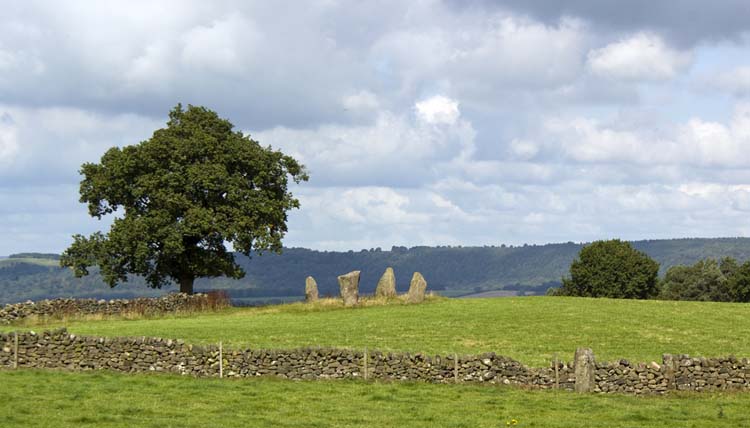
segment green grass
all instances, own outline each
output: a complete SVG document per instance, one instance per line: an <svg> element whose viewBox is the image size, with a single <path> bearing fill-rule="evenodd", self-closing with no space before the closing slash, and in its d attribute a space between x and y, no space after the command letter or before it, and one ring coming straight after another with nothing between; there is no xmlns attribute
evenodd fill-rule
<svg viewBox="0 0 750 428"><path fill-rule="evenodd" d="M660 361L662 353L716 356L733 355L750 358L750 304L594 299L554 297L525 297L488 299L442 299L414 306L399 304L348 309L326 306L312 307L301 303L260 308L234 308L218 313L156 319L83 321L67 323L69 330L77 334L115 336L152 336L183 339L190 343L216 343L221 340L225 345L261 348L289 348L309 346L325 346L448 354L455 352L463 354L491 351L514 358L533 366L546 366L557 352L562 359L570 360L577 346L591 346L600 361L628 358L633 361ZM53 323L46 327L57 327L63 323Z"/></svg>
<svg viewBox="0 0 750 428"><path fill-rule="evenodd" d="M75 373L23 370L0 372L0 427L214 427L274 426L279 427L505 427L508 420L518 419L518 427L691 427L717 426L750 427L750 394L685 394L657 397L587 395L550 391L527 391L506 387L453 385L366 383L350 381L293 382L267 378L241 380L197 379L167 375L129 375L99 372Z"/></svg>

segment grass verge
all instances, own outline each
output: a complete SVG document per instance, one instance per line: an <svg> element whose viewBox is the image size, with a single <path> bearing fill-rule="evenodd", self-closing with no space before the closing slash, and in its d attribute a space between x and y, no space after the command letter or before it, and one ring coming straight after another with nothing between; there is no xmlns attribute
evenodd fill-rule
<svg viewBox="0 0 750 428"><path fill-rule="evenodd" d="M750 394L684 394L661 397L644 397L587 395L550 391L527 391L504 387L453 385L367 383L350 381L295 382L265 378L241 380L197 379L167 375L129 375L100 372L73 373L46 371L0 371L0 426L7 427L204 427L211 426L234 427L262 426L285 427L506 427L506 422L516 419L519 427L696 427L713 426L750 427Z"/></svg>

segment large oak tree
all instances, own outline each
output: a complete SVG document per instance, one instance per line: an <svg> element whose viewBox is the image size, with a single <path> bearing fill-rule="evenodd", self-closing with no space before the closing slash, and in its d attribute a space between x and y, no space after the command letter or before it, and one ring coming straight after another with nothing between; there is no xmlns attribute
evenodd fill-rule
<svg viewBox="0 0 750 428"><path fill-rule="evenodd" d="M97 218L116 212L116 216L108 233L97 232L88 237L75 234L73 244L62 254L61 265L73 268L76 276L88 275L88 267L98 266L106 283L112 287L127 280L128 274L142 275L151 287L160 288L171 281L178 282L181 292L192 293L194 279L201 277L227 276L240 279L245 273L224 244L231 243L234 250L249 256L251 252L281 251L281 241L287 230L287 211L300 205L288 189L289 178L298 183L308 178L303 165L291 157L269 147L264 147L241 132L234 131L231 123L204 107L178 105L170 112L167 126L154 132L151 138L136 145L110 148L102 157L100 163L85 163L81 169L80 201L87 204L90 215Z"/></svg>

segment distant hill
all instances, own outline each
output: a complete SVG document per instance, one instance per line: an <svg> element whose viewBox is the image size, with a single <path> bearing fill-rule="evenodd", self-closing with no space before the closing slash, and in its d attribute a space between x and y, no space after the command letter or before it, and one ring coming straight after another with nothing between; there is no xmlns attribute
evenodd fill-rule
<svg viewBox="0 0 750 428"><path fill-rule="evenodd" d="M7 256L7 258L13 258L17 259L22 258L43 259L50 260L60 260L60 254L48 253L39 253L33 252L31 253L18 253Z"/></svg>
<svg viewBox="0 0 750 428"><path fill-rule="evenodd" d="M420 271L428 281L429 288L450 296L475 294L499 290L510 291L520 294L543 294L550 286L557 286L583 245L572 243L514 246L457 247L394 247L389 250L376 249L342 252L319 251L299 248L287 248L281 255L267 254L250 259L238 254L238 260L248 273L242 281L223 278L197 280L196 290L226 289L234 299L246 302L302 297L306 275L314 276L323 295L334 295L338 293L337 275L354 270L362 270L361 292L372 293L379 277L388 265L395 269L398 290L406 291L412 272ZM84 297L107 298L157 295L175 289L153 290L147 287L142 279L134 277L129 283L110 289L95 272L87 277L76 279L69 270L58 267L57 254L24 253L0 260L0 303L58 297ZM662 275L672 265L691 264L705 257L719 258L730 256L742 261L750 259L750 238L714 238L635 241L632 245L659 261Z"/></svg>

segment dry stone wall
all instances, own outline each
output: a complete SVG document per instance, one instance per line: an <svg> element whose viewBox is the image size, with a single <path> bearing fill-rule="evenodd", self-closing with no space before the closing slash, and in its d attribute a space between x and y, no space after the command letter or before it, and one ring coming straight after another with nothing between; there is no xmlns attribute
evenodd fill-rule
<svg viewBox="0 0 750 428"><path fill-rule="evenodd" d="M143 314L158 314L193 310L212 309L228 305L228 299L224 296L210 296L206 294L189 295L180 293L174 293L162 297L154 298L119 299L111 300L83 299L68 299L64 298L12 304L5 305L0 311L0 325L7 324L29 317L59 317L101 314L102 315L117 315L132 312Z"/></svg>
<svg viewBox="0 0 750 428"><path fill-rule="evenodd" d="M541 389L559 388L571 391L577 389L575 371L571 364L562 362L545 368L530 368L512 359L490 353L466 356L434 356L423 354L371 352L340 349L309 348L289 350L241 349L220 349L219 345L199 346L187 344L182 341L156 338L113 338L76 336L63 329L49 332L0 333L0 368L51 368L73 370L91 370L104 369L125 372L167 372L200 377L236 377L275 376L291 379L361 379L391 381L418 381L436 383L473 383L502 384ZM719 358L692 358L685 355L665 355L662 364L632 364L626 360L609 363L593 363L594 375L588 392L604 393L659 394L673 390L690 391L737 390L750 391L750 361L733 357Z"/></svg>
<svg viewBox="0 0 750 428"><path fill-rule="evenodd" d="M490 353L477 356L430 356L423 354L367 352L367 372L365 376L365 351L317 348L304 348L292 350L226 349L221 350L221 370L225 377L248 377L271 375L293 379L343 379L366 378L371 379L421 381L437 383L470 382L497 383L549 387L554 385L551 369L537 370L528 368L516 361ZM43 333L26 332L18 334L17 343L15 333L0 333L0 367L54 368L76 370L107 369L126 372L169 372L195 376L220 376L220 350L218 345L198 346L187 344L182 341L156 338L116 338L77 336L62 329ZM565 365L564 374L569 371Z"/></svg>

